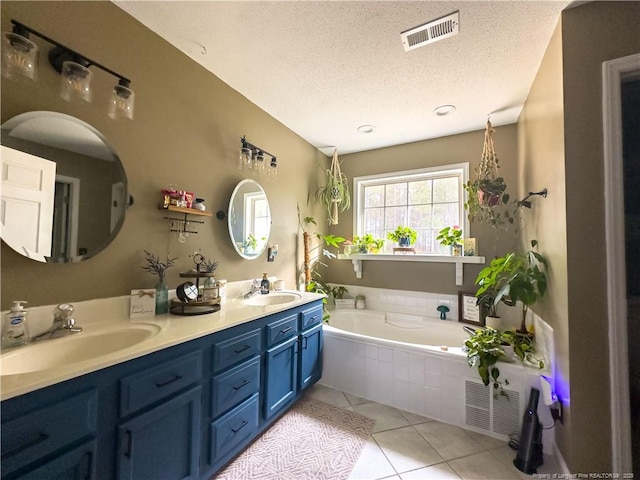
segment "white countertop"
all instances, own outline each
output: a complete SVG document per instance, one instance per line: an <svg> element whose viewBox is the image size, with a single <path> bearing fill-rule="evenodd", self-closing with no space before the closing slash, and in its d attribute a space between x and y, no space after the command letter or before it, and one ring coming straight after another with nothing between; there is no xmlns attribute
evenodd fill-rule
<svg viewBox="0 0 640 480"><path fill-rule="evenodd" d="M136 324L151 324L159 327L160 332L133 346L90 359L61 366L17 374L0 376L0 399L4 400L130 360L272 314L300 306L322 298L319 294L295 291L301 297L295 301L283 304L263 306L247 306L238 298L226 300L219 312L193 316L182 316L167 314L133 320L129 319L129 296L74 303L74 315L78 326L83 327L83 332L75 335L90 335L129 327ZM32 335L45 330L51 325L53 306L30 308L28 319ZM43 340L24 346L3 351L0 356L0 373L4 373L2 369L2 359L20 350L29 349L36 355L36 349L45 343L54 342L64 348L66 340L77 341L68 337Z"/></svg>

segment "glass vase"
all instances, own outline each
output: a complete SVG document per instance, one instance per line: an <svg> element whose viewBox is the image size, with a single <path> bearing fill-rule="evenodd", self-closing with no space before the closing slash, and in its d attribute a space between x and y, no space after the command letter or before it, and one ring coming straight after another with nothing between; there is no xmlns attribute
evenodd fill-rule
<svg viewBox="0 0 640 480"><path fill-rule="evenodd" d="M451 248L451 255L454 256L461 256L462 254L462 246L460 245L452 245Z"/></svg>
<svg viewBox="0 0 640 480"><path fill-rule="evenodd" d="M163 277L155 286L156 293L155 304L155 311L156 315L168 313L168 287Z"/></svg>

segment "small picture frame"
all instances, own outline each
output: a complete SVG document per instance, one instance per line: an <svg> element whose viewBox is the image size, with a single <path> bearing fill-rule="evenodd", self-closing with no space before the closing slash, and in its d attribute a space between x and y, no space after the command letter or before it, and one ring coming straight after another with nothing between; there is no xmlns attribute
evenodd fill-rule
<svg viewBox="0 0 640 480"><path fill-rule="evenodd" d="M482 315L481 306L477 304L477 299L473 293L465 292L458 292L459 302L459 322L466 323L478 326L484 326L484 316Z"/></svg>
<svg viewBox="0 0 640 480"><path fill-rule="evenodd" d="M465 238L464 240L463 251L463 255L466 256L475 256L478 254L476 238Z"/></svg>
<svg viewBox="0 0 640 480"><path fill-rule="evenodd" d="M131 291L130 315L130 319L137 318L151 317L155 315L155 301L156 289L136 289Z"/></svg>

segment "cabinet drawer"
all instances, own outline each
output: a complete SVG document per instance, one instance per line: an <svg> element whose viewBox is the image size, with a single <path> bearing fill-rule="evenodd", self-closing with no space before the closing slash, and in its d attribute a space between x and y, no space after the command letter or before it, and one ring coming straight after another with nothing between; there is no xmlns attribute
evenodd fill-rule
<svg viewBox="0 0 640 480"><path fill-rule="evenodd" d="M212 417L216 417L238 404L255 393L259 391L260 383L260 357L258 356L253 359L214 377L212 384Z"/></svg>
<svg viewBox="0 0 640 480"><path fill-rule="evenodd" d="M301 323L300 330L302 331L313 326L318 324L322 322L323 314L323 309L322 305L305 310L300 313Z"/></svg>
<svg viewBox="0 0 640 480"><path fill-rule="evenodd" d="M298 330L297 329L297 314L289 315L277 321L267 324L266 328L267 336L267 346L268 348L293 336L297 335Z"/></svg>
<svg viewBox="0 0 640 480"><path fill-rule="evenodd" d="M257 329L242 335L237 336L225 341L214 343L213 348L213 371L217 372L237 363L261 353L261 339L260 330Z"/></svg>
<svg viewBox="0 0 640 480"><path fill-rule="evenodd" d="M58 449L89 435L94 435L96 431L97 395L94 389L15 419L2 425L1 448L1 456L3 475L7 474L38 459L43 457Z"/></svg>
<svg viewBox="0 0 640 480"><path fill-rule="evenodd" d="M211 447L210 458L210 464L214 464L218 460L230 452L236 447L256 434L258 428L259 416L259 394L256 393L246 401L216 421L211 424L211 436L210 443Z"/></svg>
<svg viewBox="0 0 640 480"><path fill-rule="evenodd" d="M120 379L120 417L125 416L141 408L182 389L199 380L201 376L201 352L194 352L133 375Z"/></svg>

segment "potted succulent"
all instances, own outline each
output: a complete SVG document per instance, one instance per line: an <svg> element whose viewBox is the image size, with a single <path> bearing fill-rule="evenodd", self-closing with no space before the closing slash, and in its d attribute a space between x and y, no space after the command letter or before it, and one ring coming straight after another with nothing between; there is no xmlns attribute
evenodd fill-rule
<svg viewBox="0 0 640 480"><path fill-rule="evenodd" d="M497 305L500 301L513 307L519 300L522 305L522 319L518 333L527 334L526 319L528 308L545 295L547 287L547 277L546 273L547 261L542 255L530 249L526 252L510 252L502 257L494 258L489 265L481 270L475 280L479 287L476 293L476 298L488 293L493 295L493 304ZM531 244L532 248L537 247L537 241L533 240Z"/></svg>
<svg viewBox="0 0 640 480"><path fill-rule="evenodd" d="M442 246L450 246L451 250L451 254L455 256L460 256L462 253L462 231L459 226L456 225L451 227L445 227L439 231L438 235L436 238Z"/></svg>
<svg viewBox="0 0 640 480"><path fill-rule="evenodd" d="M509 330L503 331L491 328L477 329L465 342L465 349L469 366L477 368L479 376L487 387L491 382L497 394L506 396L502 385L509 385L508 379L500 380L500 370L496 365L498 361L510 361L514 353L521 362L536 363L540 369L544 368L544 361L533 356L535 350L533 337L519 335L515 332Z"/></svg>
<svg viewBox="0 0 640 480"><path fill-rule="evenodd" d="M407 226L398 226L395 231L391 231L387 233L387 238L398 243L399 247L405 248L410 246L414 244L417 238L417 232L411 228Z"/></svg>

